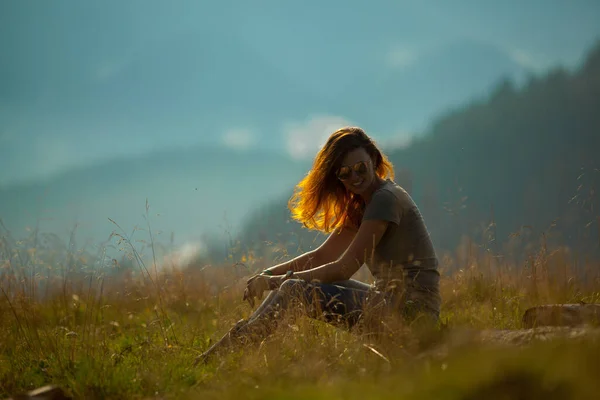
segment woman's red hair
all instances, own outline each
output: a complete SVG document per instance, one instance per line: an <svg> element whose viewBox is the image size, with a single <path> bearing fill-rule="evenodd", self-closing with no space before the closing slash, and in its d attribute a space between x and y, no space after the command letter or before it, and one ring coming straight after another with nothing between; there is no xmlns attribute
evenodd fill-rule
<svg viewBox="0 0 600 400"><path fill-rule="evenodd" d="M358 228L363 214L365 205L362 197L349 192L338 179L335 173L347 153L360 148L364 148L371 158L377 175L384 179L394 179L393 165L379 149L375 143L360 127L345 127L334 132L316 156L312 168L307 174L296 186L293 194L288 203L293 218L308 228L327 233L344 226Z"/></svg>

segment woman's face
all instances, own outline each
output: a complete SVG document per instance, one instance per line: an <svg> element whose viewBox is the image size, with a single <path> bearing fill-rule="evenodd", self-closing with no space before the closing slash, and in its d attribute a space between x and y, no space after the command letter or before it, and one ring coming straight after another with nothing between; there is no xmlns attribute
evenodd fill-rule
<svg viewBox="0 0 600 400"><path fill-rule="evenodd" d="M337 169L336 174L338 178L344 185L347 190L359 195L363 193L374 184L376 178L372 159L363 147L349 152L342 161L341 166Z"/></svg>

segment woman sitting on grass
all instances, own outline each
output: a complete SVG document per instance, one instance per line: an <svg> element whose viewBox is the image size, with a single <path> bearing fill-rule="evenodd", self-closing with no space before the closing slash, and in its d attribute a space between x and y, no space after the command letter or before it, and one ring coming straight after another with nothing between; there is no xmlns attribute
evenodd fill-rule
<svg viewBox="0 0 600 400"><path fill-rule="evenodd" d="M366 312L376 309L391 317L395 315L409 321L420 315L430 317L435 321L439 318L440 306L438 260L428 232L418 208L405 190L393 181L393 166L361 128L347 127L334 132L317 155L312 169L298 185L289 203L294 218L309 228L331 233L321 246L289 261L269 268L249 279L243 297L253 305L255 297L261 299L264 291L272 291L247 320L241 320L219 341L197 358L196 362L207 361L212 354L250 337L260 340L273 331L278 320L294 300L306 306L306 313L313 318L324 317L327 322L353 327L358 321L367 317ZM350 278L366 263L376 281L373 286Z"/></svg>

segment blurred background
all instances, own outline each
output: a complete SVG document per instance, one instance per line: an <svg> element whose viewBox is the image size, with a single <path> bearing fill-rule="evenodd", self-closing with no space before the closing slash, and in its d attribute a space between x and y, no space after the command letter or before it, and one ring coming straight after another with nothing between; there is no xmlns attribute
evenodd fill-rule
<svg viewBox="0 0 600 400"><path fill-rule="evenodd" d="M498 254L523 254L528 242L553 241L586 256L598 254L600 223L600 1L591 0L470 1L250 1L79 1L28 2L5 0L0 3L0 209L3 233L18 239L39 232L51 233L55 239L67 242L72 238L92 249L109 240L110 233L121 228L130 235L139 226L139 240L147 240L149 224L157 242L225 258L238 246L258 248L268 243L281 243L292 253L314 246L323 238L290 221L286 203L296 182L309 170L314 155L330 133L345 125L361 125L383 148L395 164L397 181L407 188L420 206L439 252L452 251L468 239Z"/></svg>

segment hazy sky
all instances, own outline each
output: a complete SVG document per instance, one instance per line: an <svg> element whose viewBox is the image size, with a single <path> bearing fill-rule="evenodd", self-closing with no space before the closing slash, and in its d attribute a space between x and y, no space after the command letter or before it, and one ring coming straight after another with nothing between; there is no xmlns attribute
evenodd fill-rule
<svg viewBox="0 0 600 400"><path fill-rule="evenodd" d="M0 8L0 184L42 176L111 157L135 155L169 146L223 145L241 149L260 147L290 153L294 158L312 157L324 135L343 124L360 124L383 142L405 142L411 134L425 129L428 121L449 105L480 94L500 75L526 71L539 73L558 65L576 67L600 35L600 0L575 0L485 1L481 0L397 1L212 1L39 1L2 0ZM457 80L458 89L446 85L461 68L469 77L474 67L473 80ZM298 139L305 134L312 140L307 144Z"/></svg>

